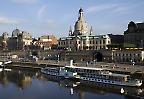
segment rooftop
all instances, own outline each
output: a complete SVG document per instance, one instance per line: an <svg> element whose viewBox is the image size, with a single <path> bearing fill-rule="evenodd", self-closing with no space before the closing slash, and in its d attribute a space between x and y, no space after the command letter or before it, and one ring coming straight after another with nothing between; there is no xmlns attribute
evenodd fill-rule
<svg viewBox="0 0 144 99"><path fill-rule="evenodd" d="M90 67L86 67L74 66L66 66L64 67L71 68L81 69L94 70L100 71L103 70L107 70L104 68L100 68Z"/></svg>

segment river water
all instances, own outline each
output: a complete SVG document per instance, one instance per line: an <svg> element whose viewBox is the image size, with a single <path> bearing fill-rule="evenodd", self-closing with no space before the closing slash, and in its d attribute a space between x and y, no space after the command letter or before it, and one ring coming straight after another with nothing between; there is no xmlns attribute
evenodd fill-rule
<svg viewBox="0 0 144 99"><path fill-rule="evenodd" d="M129 87L113 86L100 84L90 85L86 83L80 83L77 81L73 81L66 79L61 79L52 76L48 76L43 74L38 71L22 70L13 70L11 71L1 71L0 74L0 99L113 99L131 99L135 97L139 97L143 99L144 99L144 87L137 88L131 87L133 88ZM121 91L123 88L125 92L121 93Z"/></svg>

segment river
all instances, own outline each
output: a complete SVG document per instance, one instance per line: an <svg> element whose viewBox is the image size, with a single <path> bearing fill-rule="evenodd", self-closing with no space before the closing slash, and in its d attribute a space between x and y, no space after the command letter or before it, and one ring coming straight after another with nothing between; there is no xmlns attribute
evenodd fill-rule
<svg viewBox="0 0 144 99"><path fill-rule="evenodd" d="M0 99L113 99L131 99L135 97L140 97L143 99L144 99L144 87L137 88L131 87L114 86L99 84L94 85L90 85L86 83L81 83L77 81L73 81L66 79L60 80L59 78L51 76L48 76L43 74L39 71L24 70L14 69L16 70L6 71L4 70L0 72ZM123 88L125 92L121 93L121 91Z"/></svg>

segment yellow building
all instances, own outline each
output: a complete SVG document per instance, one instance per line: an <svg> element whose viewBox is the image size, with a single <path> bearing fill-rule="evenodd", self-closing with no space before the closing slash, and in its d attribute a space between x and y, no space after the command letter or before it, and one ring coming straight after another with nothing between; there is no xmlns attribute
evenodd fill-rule
<svg viewBox="0 0 144 99"><path fill-rule="evenodd" d="M35 45L40 47L42 49L46 50L50 50L52 46L58 44L58 42L57 38L53 35L44 35L40 37L39 36L38 40Z"/></svg>

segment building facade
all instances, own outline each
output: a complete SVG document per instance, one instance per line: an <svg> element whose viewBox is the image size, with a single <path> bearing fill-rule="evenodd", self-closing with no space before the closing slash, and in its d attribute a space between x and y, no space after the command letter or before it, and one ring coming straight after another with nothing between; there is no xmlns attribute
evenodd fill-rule
<svg viewBox="0 0 144 99"><path fill-rule="evenodd" d="M100 35L98 36L91 35L87 36L71 36L63 38L60 38L59 41L59 46L63 47L64 48L72 50L95 50L104 49L108 49L107 45L111 44L111 41L109 37L107 36L109 35Z"/></svg>
<svg viewBox="0 0 144 99"><path fill-rule="evenodd" d="M131 47L140 48L144 48L144 22L142 23L136 23L132 21L130 23L129 21L128 28L124 33L124 39L125 47Z"/></svg>
<svg viewBox="0 0 144 99"><path fill-rule="evenodd" d="M1 45L1 50L7 50L8 48L8 43L7 45L8 39L8 33L6 32L4 32L0 38L0 43L1 41L0 47Z"/></svg>
<svg viewBox="0 0 144 99"><path fill-rule="evenodd" d="M75 50L93 50L108 49L112 43L116 45L123 44L123 35L114 35L110 34L106 35L92 35L93 30L91 26L91 28L89 28L87 22L85 20L84 16L84 12L82 8L80 8L79 13L78 20L76 22L74 26L74 30L73 32L71 27L70 26L69 35L70 36L60 38L59 41L59 47L64 48L62 49ZM120 38L121 40L117 39Z"/></svg>
<svg viewBox="0 0 144 99"><path fill-rule="evenodd" d="M132 49L117 50L112 50L112 58L113 62L126 63L137 64L144 63L144 51L141 49L134 49L130 48Z"/></svg>
<svg viewBox="0 0 144 99"><path fill-rule="evenodd" d="M87 23L85 20L84 16L84 12L82 8L81 7L78 14L78 19L75 24L74 26L74 30L73 32L71 27L70 26L69 35L68 37L63 37L59 39L59 47L61 47L65 49L72 50L78 50L89 49L90 46L89 43L90 38L94 36L91 35L92 29L92 27L90 31Z"/></svg>
<svg viewBox="0 0 144 99"><path fill-rule="evenodd" d="M8 49L11 50L24 50L28 49L28 46L31 45L32 41L32 37L31 34L25 31L22 31L18 29L16 29L12 32L12 36L10 38L9 36L8 45Z"/></svg>
<svg viewBox="0 0 144 99"><path fill-rule="evenodd" d="M39 37L35 44L36 46L40 47L40 49L46 50L50 50L53 45L57 45L58 43L58 42L57 38L53 35L46 35Z"/></svg>

